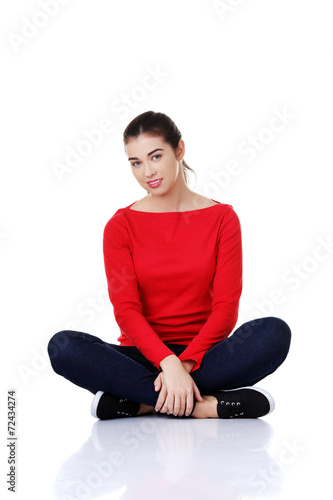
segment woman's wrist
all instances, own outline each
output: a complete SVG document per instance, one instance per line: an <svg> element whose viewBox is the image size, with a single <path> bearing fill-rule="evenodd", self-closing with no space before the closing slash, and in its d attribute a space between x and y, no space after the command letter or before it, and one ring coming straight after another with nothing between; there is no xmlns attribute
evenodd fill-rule
<svg viewBox="0 0 333 500"><path fill-rule="evenodd" d="M160 363L160 367L162 370L162 371L168 368L168 366L174 366L177 364L181 364L181 363L178 357L174 354L172 355L166 356Z"/></svg>
<svg viewBox="0 0 333 500"><path fill-rule="evenodd" d="M180 361L178 357L175 355L170 355L166 357L160 362L160 367L162 370L168 369L169 366L173 366L181 364L181 365L185 370L189 374L196 363L194 360L190 360Z"/></svg>
<svg viewBox="0 0 333 500"><path fill-rule="evenodd" d="M195 366L196 362L193 360L187 360L185 361L181 361L182 364L185 370L186 370L189 374L194 366Z"/></svg>

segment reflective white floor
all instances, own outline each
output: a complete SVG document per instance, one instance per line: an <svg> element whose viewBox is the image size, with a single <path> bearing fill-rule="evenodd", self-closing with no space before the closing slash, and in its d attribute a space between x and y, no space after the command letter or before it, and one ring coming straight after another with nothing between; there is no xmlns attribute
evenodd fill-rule
<svg viewBox="0 0 333 500"><path fill-rule="evenodd" d="M282 499L309 498L330 498L330 482L329 462L325 457L331 438L329 412L323 397L317 393L318 405L316 411L308 402L308 412L305 404L306 398L313 399L313 395L305 385L296 395L292 390L282 393L278 376L273 374L257 386L265 388L274 395L276 410L265 418L252 420L182 419L164 415L149 416L105 421L96 420L90 414L91 394L71 384L47 369L40 378L25 391L18 391L18 478L16 498L79 500L98 498L130 500L169 499L201 499L205 498L235 500L277 498Z"/></svg>

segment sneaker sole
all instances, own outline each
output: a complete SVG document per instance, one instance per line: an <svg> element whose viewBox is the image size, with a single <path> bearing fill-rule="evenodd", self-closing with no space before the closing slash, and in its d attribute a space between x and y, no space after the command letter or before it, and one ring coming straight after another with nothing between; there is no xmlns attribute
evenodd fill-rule
<svg viewBox="0 0 333 500"><path fill-rule="evenodd" d="M104 393L104 391L98 391L95 395L92 402L91 409L91 413L93 417L98 418L99 418L97 415L97 409L99 401L101 397Z"/></svg>
<svg viewBox="0 0 333 500"><path fill-rule="evenodd" d="M270 409L268 413L265 415L267 415L273 412L275 408L275 403L273 398L270 393L269 393L265 390L261 388L253 387L249 386L251 387L240 387L235 389L227 390L222 390L225 392L230 392L235 391L241 389L248 389L257 391L263 394L267 399L269 403Z"/></svg>

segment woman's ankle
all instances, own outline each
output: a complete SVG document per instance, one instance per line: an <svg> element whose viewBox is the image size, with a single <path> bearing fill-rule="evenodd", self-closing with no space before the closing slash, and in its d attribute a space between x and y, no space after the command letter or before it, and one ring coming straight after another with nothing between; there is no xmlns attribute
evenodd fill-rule
<svg viewBox="0 0 333 500"><path fill-rule="evenodd" d="M152 406L146 405L142 403L140 403L140 408L137 414L136 415L148 414L153 412L155 408Z"/></svg>
<svg viewBox="0 0 333 500"><path fill-rule="evenodd" d="M196 405L194 410L191 416L195 418L218 418L217 407L217 400L214 396L206 395L201 397L205 400L201 402L200 401L196 401Z"/></svg>

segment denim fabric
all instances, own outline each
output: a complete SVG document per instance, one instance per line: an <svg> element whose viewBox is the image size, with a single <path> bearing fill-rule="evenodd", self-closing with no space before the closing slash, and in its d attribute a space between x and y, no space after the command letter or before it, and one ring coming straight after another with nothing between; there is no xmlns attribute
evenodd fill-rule
<svg viewBox="0 0 333 500"><path fill-rule="evenodd" d="M154 381L159 372L150 361L146 359L136 347L115 345L104 341L97 337L87 333L68 330L64 330L55 334L49 341L48 352L54 371L77 385L88 390L94 394L98 391L104 391L120 397L150 405L155 407L158 395L154 388ZM200 368L190 374L203 395L207 395L218 390L229 389L253 385L276 370L287 357L291 340L291 332L289 326L282 320L276 317L267 317L248 321L235 330L233 334L226 339L216 344L205 353ZM166 344L178 357L187 345Z"/></svg>

